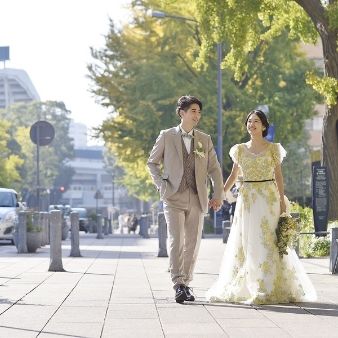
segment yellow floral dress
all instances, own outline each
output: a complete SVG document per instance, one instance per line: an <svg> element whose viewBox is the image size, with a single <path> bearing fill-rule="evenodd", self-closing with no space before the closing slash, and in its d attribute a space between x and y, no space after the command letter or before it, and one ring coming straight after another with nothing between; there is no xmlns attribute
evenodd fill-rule
<svg viewBox="0 0 338 338"><path fill-rule="evenodd" d="M255 182L244 182L270 180L274 178L274 169L277 163L281 163L287 152L279 143L270 143L266 150L258 154L251 153L245 144L237 144L231 148L230 155L234 162L239 165L243 182L239 190L234 218L225 251L218 279L207 292L206 297L210 302L228 302L252 304L270 304L309 301L316 301L316 293L311 282L294 250L288 250L288 254L280 258L278 252L275 233L280 213L279 194L275 181Z"/></svg>

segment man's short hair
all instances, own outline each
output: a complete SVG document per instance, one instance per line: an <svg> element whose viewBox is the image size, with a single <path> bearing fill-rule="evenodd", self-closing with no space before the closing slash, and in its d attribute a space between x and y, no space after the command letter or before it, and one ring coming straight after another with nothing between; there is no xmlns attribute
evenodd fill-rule
<svg viewBox="0 0 338 338"><path fill-rule="evenodd" d="M201 111L202 109L202 102L197 98L193 96L189 95L185 95L180 97L177 102L176 113L181 118L180 111L181 110L187 111L192 104L198 104Z"/></svg>

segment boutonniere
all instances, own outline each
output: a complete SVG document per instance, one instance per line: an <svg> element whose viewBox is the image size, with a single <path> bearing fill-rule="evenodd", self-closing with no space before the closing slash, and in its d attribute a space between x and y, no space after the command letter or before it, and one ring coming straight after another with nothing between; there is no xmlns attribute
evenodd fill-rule
<svg viewBox="0 0 338 338"><path fill-rule="evenodd" d="M198 142L197 145L196 149L193 152L198 156L201 158L205 158L205 155L203 147L201 142Z"/></svg>

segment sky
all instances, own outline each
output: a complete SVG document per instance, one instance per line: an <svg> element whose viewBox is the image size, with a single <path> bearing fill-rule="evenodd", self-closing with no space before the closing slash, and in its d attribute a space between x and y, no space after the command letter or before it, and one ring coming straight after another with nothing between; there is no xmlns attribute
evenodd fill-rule
<svg viewBox="0 0 338 338"><path fill-rule="evenodd" d="M72 112L71 117L76 122L84 123L90 128L97 126L107 117L107 110L95 102L95 98L89 91L91 83L88 77L87 64L93 61L90 54L90 47L99 48L104 47L104 36L109 32L109 17L118 25L128 21L129 13L127 6L130 0L3 0L0 7L0 46L10 46L10 60L6 62L6 68L22 69L27 72L42 101L50 100L63 101L68 109Z"/></svg>

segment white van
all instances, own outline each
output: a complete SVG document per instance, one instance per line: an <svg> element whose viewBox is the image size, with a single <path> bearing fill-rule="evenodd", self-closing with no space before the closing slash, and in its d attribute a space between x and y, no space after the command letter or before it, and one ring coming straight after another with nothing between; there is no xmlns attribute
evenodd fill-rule
<svg viewBox="0 0 338 338"><path fill-rule="evenodd" d="M0 239L9 240L14 244L13 237L13 233L15 229L17 222L18 222L17 209L19 206L18 199L16 191L12 189L0 188Z"/></svg>

